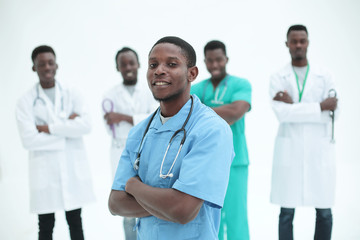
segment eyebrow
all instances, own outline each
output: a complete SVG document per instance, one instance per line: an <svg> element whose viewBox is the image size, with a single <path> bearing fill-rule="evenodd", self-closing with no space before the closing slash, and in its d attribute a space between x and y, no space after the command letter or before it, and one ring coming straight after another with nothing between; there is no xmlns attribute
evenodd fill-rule
<svg viewBox="0 0 360 240"><path fill-rule="evenodd" d="M167 60L179 60L179 58L177 57L168 57ZM151 57L153 58L149 58L149 60L154 60L158 59L155 57Z"/></svg>

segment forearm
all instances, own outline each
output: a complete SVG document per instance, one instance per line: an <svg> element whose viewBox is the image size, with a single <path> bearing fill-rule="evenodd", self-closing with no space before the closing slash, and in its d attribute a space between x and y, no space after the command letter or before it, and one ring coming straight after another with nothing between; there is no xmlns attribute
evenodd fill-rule
<svg viewBox="0 0 360 240"><path fill-rule="evenodd" d="M146 217L152 215L147 211L136 201L134 197L127 193L123 191L120 191L112 190L110 194L109 200L108 204L110 212L114 215L118 215L126 217Z"/></svg>
<svg viewBox="0 0 360 240"><path fill-rule="evenodd" d="M51 134L59 136L73 138L80 137L90 132L91 131L91 127L90 120L86 117L77 117L74 119L68 119L49 124L49 130Z"/></svg>
<svg viewBox="0 0 360 240"><path fill-rule="evenodd" d="M170 188L157 188L149 186L145 184L140 181L132 181L130 178L131 183L126 185L126 191L131 194L142 207L151 214L161 219L173 222L184 224L194 219L197 215L202 205L203 201L189 195Z"/></svg>
<svg viewBox="0 0 360 240"><path fill-rule="evenodd" d="M230 125L234 124L237 121L243 117L246 112L250 110L250 104L244 101L237 101L231 104L225 105L218 107L214 107L213 110Z"/></svg>

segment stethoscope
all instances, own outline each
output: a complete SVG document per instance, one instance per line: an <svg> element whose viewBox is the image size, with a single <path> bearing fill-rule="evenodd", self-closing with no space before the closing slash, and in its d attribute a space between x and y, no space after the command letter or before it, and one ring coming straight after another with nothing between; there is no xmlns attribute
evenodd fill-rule
<svg viewBox="0 0 360 240"><path fill-rule="evenodd" d="M33 102L33 106L34 108L39 100L44 106L46 106L46 103L44 99L40 97L39 88L40 88L40 84L38 83L36 87L36 97ZM56 83L59 87L61 98L61 111L59 116L62 118L66 118L66 113L64 109L64 100L62 92L62 89L59 83L57 81Z"/></svg>
<svg viewBox="0 0 360 240"><path fill-rule="evenodd" d="M193 107L193 98L194 97L190 96L191 100L191 107L186 119L181 128L174 132L169 142L161 163L159 177L163 179L167 178L168 177L173 177L173 173L171 173L172 170L175 164L181 150L186 139L186 132L185 127L192 113ZM183 132L184 134L181 141L178 151L169 170L166 174L162 174L163 165L167 155L169 149L171 145L173 140L179 132ZM142 145L145 137L153 120L159 109L159 107L153 114L146 128L141 141L139 147L136 160L135 161L133 167L135 171L139 170L141 152L139 151L142 149Z"/></svg>
<svg viewBox="0 0 360 240"><path fill-rule="evenodd" d="M224 88L219 98L220 88L220 86L219 85L216 89L215 95L213 100L211 100L211 103L216 104L224 104L224 102L222 100L225 95L225 94L227 90L227 79L225 79L224 82ZM209 80L208 82L207 80L205 87L203 91L202 98L202 102L204 102L205 98L206 89L207 89L209 82L211 82L211 80Z"/></svg>
<svg viewBox="0 0 360 240"><path fill-rule="evenodd" d="M334 126L335 114L333 110L332 109L329 113L330 116L332 121L332 130L331 141L329 142L334 143L335 143L334 134ZM335 90L334 89L330 89L328 95L331 98L338 96L337 95Z"/></svg>
<svg viewBox="0 0 360 240"><path fill-rule="evenodd" d="M110 99L107 98L103 100L102 105L103 110L105 113L109 113L114 111L114 102ZM119 148L120 148L121 144L120 141L117 140L116 135L115 126L116 125L112 124L110 126L111 132L112 130L113 141L116 147Z"/></svg>

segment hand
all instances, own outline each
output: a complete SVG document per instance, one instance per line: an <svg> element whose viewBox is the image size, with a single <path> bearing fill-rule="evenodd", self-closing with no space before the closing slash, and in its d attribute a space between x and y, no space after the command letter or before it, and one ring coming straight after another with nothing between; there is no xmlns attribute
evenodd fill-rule
<svg viewBox="0 0 360 240"><path fill-rule="evenodd" d="M136 184L140 182L142 182L139 176L134 176L136 177L131 177L127 182L125 187L125 191L130 194L131 194L130 191L131 193L131 189L135 187L134 184Z"/></svg>
<svg viewBox="0 0 360 240"><path fill-rule="evenodd" d="M49 133L47 134L51 133L49 131L48 125L37 125L36 127L39 133L44 132L45 133Z"/></svg>
<svg viewBox="0 0 360 240"><path fill-rule="evenodd" d="M74 113L72 113L69 117L68 119L74 119L79 116L78 114Z"/></svg>
<svg viewBox="0 0 360 240"><path fill-rule="evenodd" d="M131 116L119 113L111 112L104 114L104 119L106 120L108 125L111 125L116 124L122 121L126 121L133 125L133 118Z"/></svg>
<svg viewBox="0 0 360 240"><path fill-rule="evenodd" d="M273 99L273 100L278 101L285 102L283 103L293 104L293 100L292 99L286 90L284 91L280 91L277 93L276 94L274 98Z"/></svg>
<svg viewBox="0 0 360 240"><path fill-rule="evenodd" d="M327 98L323 101L320 103L321 111L325 111L327 110L334 111L337 107L337 103L338 99L335 97L330 97L332 98Z"/></svg>

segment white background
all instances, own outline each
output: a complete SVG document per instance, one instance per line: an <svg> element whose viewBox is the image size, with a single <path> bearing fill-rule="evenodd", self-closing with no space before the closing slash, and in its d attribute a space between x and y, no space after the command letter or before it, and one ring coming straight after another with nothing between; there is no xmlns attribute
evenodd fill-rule
<svg viewBox="0 0 360 240"><path fill-rule="evenodd" d="M269 203L271 169L273 145L278 123L270 107L268 94L269 76L291 60L285 46L286 32L290 25L301 23L308 27L310 43L308 54L310 63L319 63L330 69L335 75L340 96L341 115L335 129L337 145L337 187L336 204L333 210L334 220L333 239L360 239L360 203L359 176L360 169L359 156L360 117L359 110L360 2L356 0L251 1L241 0L236 1L192 0L173 1L109 0L96 1L86 0L71 1L39 0L0 0L0 107L1 111L0 138L0 239L10 240L37 239L37 216L29 213L28 171L27 152L23 149L18 134L14 113L16 100L38 81L36 73L32 72L31 51L40 44L47 44L55 49L59 66L57 80L80 89L89 105L93 120L93 132L85 137L98 202L83 208L83 220L86 239L123 239L121 218L111 216L107 209L107 199L110 189L109 139L103 127L100 104L102 93L122 80L116 71L114 58L116 51L124 46L130 46L139 53L141 67L139 75L144 85L147 65L147 55L150 48L159 38L168 35L176 35L188 41L197 51L200 73L198 81L208 77L203 61L203 47L209 40L218 39L226 43L230 60L227 68L229 73L249 79L253 88L252 111L246 115L246 132L251 162L249 176L249 215L251 239L277 239L278 206ZM315 211L311 208L298 208L294 220L296 239L313 239ZM64 214L60 211L56 216L54 240L69 239Z"/></svg>

